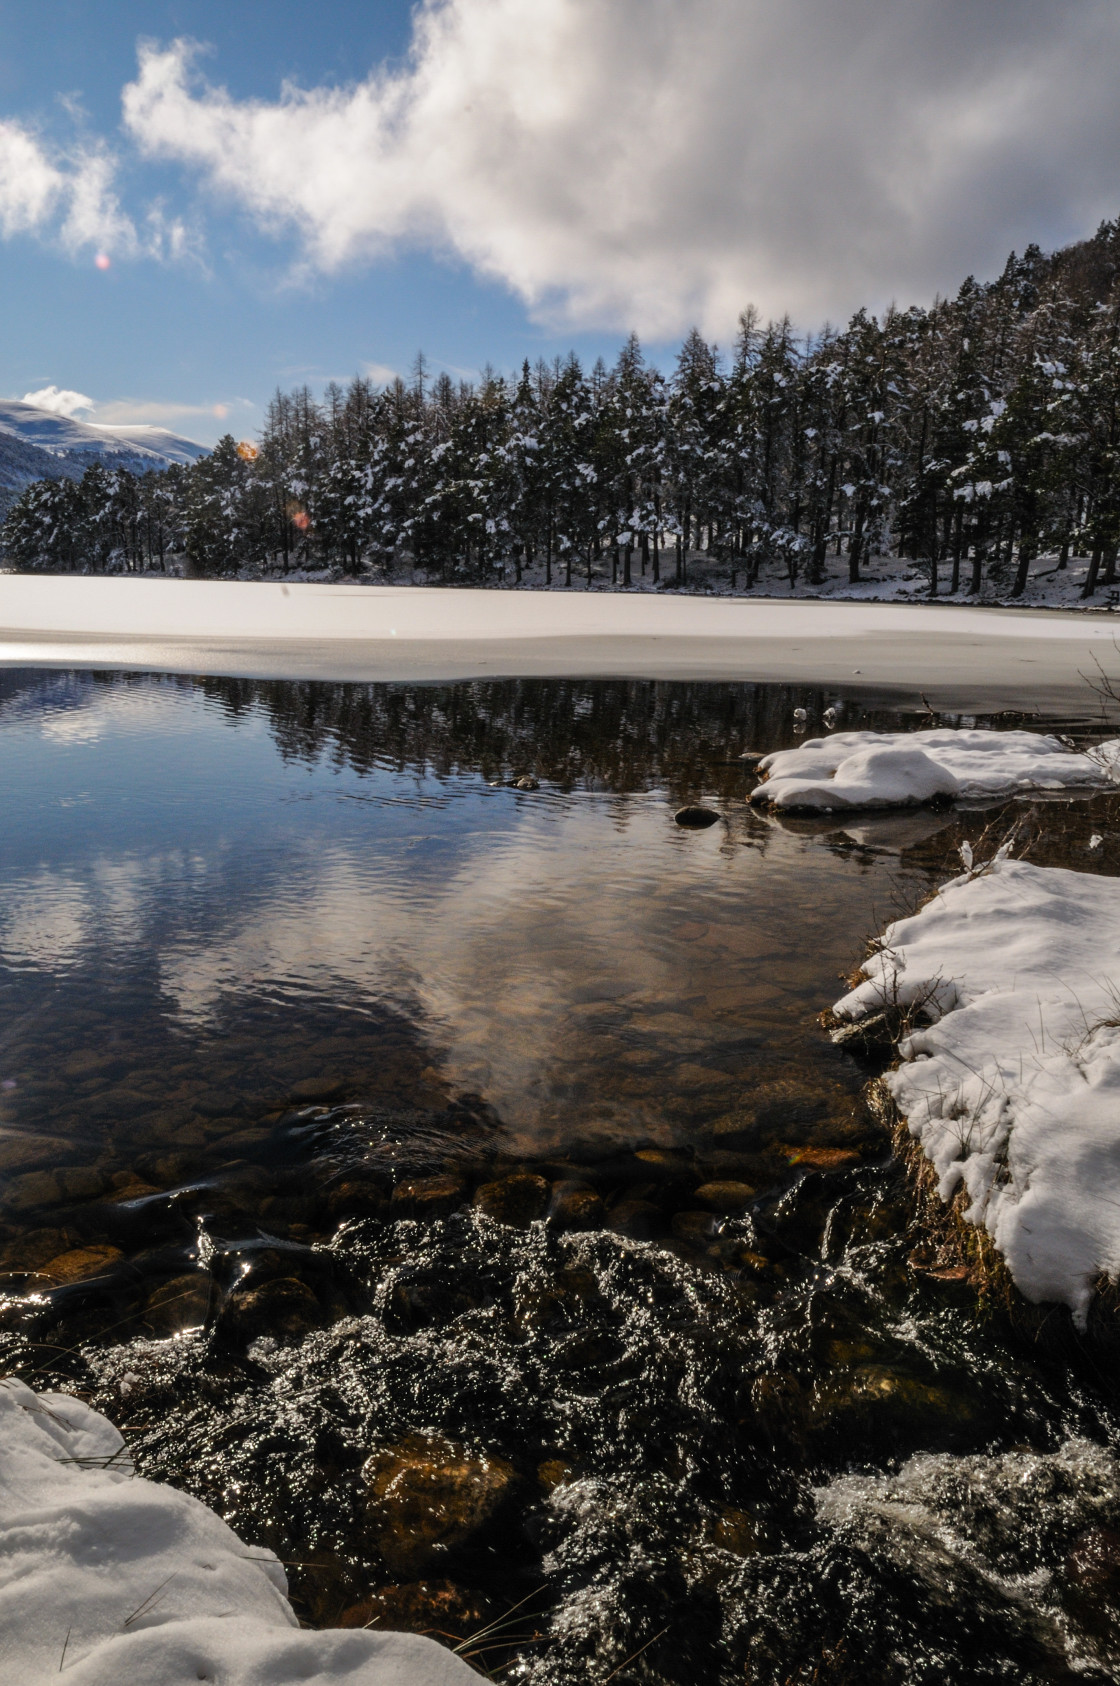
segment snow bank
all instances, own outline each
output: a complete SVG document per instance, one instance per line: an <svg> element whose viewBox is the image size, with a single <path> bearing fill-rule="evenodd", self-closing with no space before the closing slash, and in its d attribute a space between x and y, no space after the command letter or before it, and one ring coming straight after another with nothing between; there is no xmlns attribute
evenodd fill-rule
<svg viewBox="0 0 1120 1686"><path fill-rule="evenodd" d="M898 1045L903 1064L885 1079L904 1118L939 1174L940 1193L947 1201L962 1182L969 1197L966 1218L987 1230L1028 1300L1066 1302L1082 1327L1097 1276L1120 1276L1120 881L998 858L994 864L951 881L919 912L888 927L860 985L834 1005L839 1020L862 1020L888 1005L921 1006L936 1022L911 1034Z"/></svg>
<svg viewBox="0 0 1120 1686"><path fill-rule="evenodd" d="M365 1631L301 1631L287 1601L285 1572L269 1552L250 1551L218 1516L189 1496L133 1475L120 1434L106 1419L72 1396L35 1392L11 1378L0 1382L0 1680L24 1686L57 1681L61 1671L72 1686L183 1686L188 1682L209 1681L231 1686L416 1686L467 1686L479 1677L449 1651L422 1637Z"/></svg>
<svg viewBox="0 0 1120 1686"><path fill-rule="evenodd" d="M938 799L1001 797L1021 792L1094 788L1120 781L1120 739L1111 740L1086 753L1073 752L1057 738L1025 731L936 729L909 733L852 732L808 740L794 749L767 755L758 765L766 777L753 793L752 801L777 808L823 810L916 805Z"/></svg>
<svg viewBox="0 0 1120 1686"><path fill-rule="evenodd" d="M580 592L23 575L0 573L0 664L121 667L253 677L376 680L555 675L642 677L896 687L908 697L920 689L946 707L1044 707L1059 710L1085 703L1085 673L1114 661L1115 617L934 605L789 601L600 591Z"/></svg>

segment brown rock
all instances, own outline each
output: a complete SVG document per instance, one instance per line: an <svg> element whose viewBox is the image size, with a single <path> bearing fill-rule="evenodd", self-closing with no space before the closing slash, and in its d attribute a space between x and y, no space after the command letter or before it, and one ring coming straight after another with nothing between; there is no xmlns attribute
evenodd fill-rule
<svg viewBox="0 0 1120 1686"><path fill-rule="evenodd" d="M293 1083L289 1092L293 1100L304 1104L329 1101L339 1097L344 1091L345 1084L337 1078L319 1077L310 1077Z"/></svg>
<svg viewBox="0 0 1120 1686"><path fill-rule="evenodd" d="M491 1607L479 1595L448 1580L431 1580L383 1586L372 1595L344 1611L337 1624L344 1628L374 1628L378 1630L440 1635L461 1641L486 1626L491 1618Z"/></svg>
<svg viewBox="0 0 1120 1686"><path fill-rule="evenodd" d="M671 1221L671 1230L675 1238L693 1246L706 1247L710 1242L715 1230L715 1221L713 1215L706 1211L689 1210L675 1213Z"/></svg>
<svg viewBox="0 0 1120 1686"><path fill-rule="evenodd" d="M859 1161L860 1155L856 1151L836 1148L807 1146L793 1146L781 1144L778 1150L792 1165L824 1171L840 1170Z"/></svg>
<svg viewBox="0 0 1120 1686"><path fill-rule="evenodd" d="M742 1556L751 1555L758 1550L757 1530L754 1520L749 1513L730 1506L718 1505L707 1531L712 1543L720 1549Z"/></svg>
<svg viewBox="0 0 1120 1686"><path fill-rule="evenodd" d="M574 1479L575 1471L567 1461L561 1458L544 1459L538 1466L537 1478L540 1485L545 1492L549 1493Z"/></svg>
<svg viewBox="0 0 1120 1686"><path fill-rule="evenodd" d="M194 1109L205 1118L224 1118L233 1116L241 1112L241 1099L235 1092L223 1090L205 1091L194 1098Z"/></svg>
<svg viewBox="0 0 1120 1686"><path fill-rule="evenodd" d="M495 1221L525 1229L536 1219L542 1216L548 1206L550 1191L549 1185L544 1177L526 1173L510 1175L498 1181L482 1185L476 1191L473 1203L476 1208Z"/></svg>
<svg viewBox="0 0 1120 1686"><path fill-rule="evenodd" d="M327 1192L327 1205L331 1217L336 1220L352 1216L378 1216L388 1204L385 1192L379 1184L371 1179L348 1177L331 1187Z"/></svg>
<svg viewBox="0 0 1120 1686"><path fill-rule="evenodd" d="M97 1245L69 1250L51 1259L41 1267L42 1273L62 1285L82 1280L99 1274L104 1268L123 1256L121 1250L111 1245Z"/></svg>
<svg viewBox="0 0 1120 1686"><path fill-rule="evenodd" d="M620 1201L611 1210L609 1216L609 1227L613 1230L634 1239L644 1240L655 1239L663 1234L666 1226L664 1217L659 1207L647 1200L634 1198Z"/></svg>
<svg viewBox="0 0 1120 1686"><path fill-rule="evenodd" d="M584 1231L604 1228L607 1222L606 1208L600 1196L594 1189L576 1184L559 1184L554 1187L552 1200L548 1215L551 1222L559 1229L569 1231Z"/></svg>
<svg viewBox="0 0 1120 1686"><path fill-rule="evenodd" d="M465 1187L461 1178L453 1174L447 1174L423 1178L409 1179L398 1184L392 1193L391 1212L393 1217L433 1218L446 1215L461 1205L465 1197Z"/></svg>
<svg viewBox="0 0 1120 1686"><path fill-rule="evenodd" d="M97 1199L107 1188L107 1178L91 1167L70 1166L32 1172L13 1178L4 1193L4 1203L11 1210L27 1210L35 1207Z"/></svg>
<svg viewBox="0 0 1120 1686"><path fill-rule="evenodd" d="M298 1339L323 1326L328 1319L313 1289L297 1277L276 1277L255 1287L232 1293L223 1308L218 1323L221 1336L237 1346L245 1346L265 1335L284 1340Z"/></svg>
<svg viewBox="0 0 1120 1686"><path fill-rule="evenodd" d="M185 1328L198 1327L205 1323L210 1309L213 1287L210 1277L199 1273L189 1273L164 1281L149 1297L144 1307L144 1318L157 1334L171 1334Z"/></svg>
<svg viewBox="0 0 1120 1686"><path fill-rule="evenodd" d="M62 1139L37 1136L9 1135L0 1140L0 1172L20 1171L30 1166L41 1166L59 1158L67 1151L69 1144Z"/></svg>
<svg viewBox="0 0 1120 1686"><path fill-rule="evenodd" d="M495 1514L517 1479L511 1465L500 1459L471 1453L437 1435L411 1434L397 1445L371 1454L361 1473L367 1487L367 1516L376 1547L392 1572L413 1575L435 1557L466 1542Z"/></svg>
<svg viewBox="0 0 1120 1686"><path fill-rule="evenodd" d="M742 1211L755 1196L755 1191L750 1185L735 1181L713 1181L704 1184L695 1190L695 1197L699 1204L717 1213L728 1214Z"/></svg>

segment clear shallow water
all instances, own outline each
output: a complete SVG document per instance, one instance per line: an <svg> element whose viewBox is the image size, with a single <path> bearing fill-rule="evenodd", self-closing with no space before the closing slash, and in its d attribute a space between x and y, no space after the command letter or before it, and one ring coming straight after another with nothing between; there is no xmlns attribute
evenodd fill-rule
<svg viewBox="0 0 1120 1686"><path fill-rule="evenodd" d="M816 1021L872 931L927 892L991 815L916 814L778 824L751 811L741 751L795 742L794 707L840 706L840 725L900 723L853 700L771 687L546 682L372 687L23 673L0 684L0 1177L0 1267L9 1272L9 1361L81 1388L136 1431L141 1467L198 1490L249 1538L289 1558L299 1607L315 1622L369 1619L468 1634L527 1596L525 1624L476 1659L511 1678L727 1681L1110 1678L1120 1573L1120 1486L1112 1460L1112 1358L1080 1350L1062 1327L1043 1351L978 1309L967 1285L916 1270L913 1201L860 1097L868 1072L829 1044ZM407 1540L416 1518L371 1511L369 1454L385 1472L443 1470L456 1526L430 1550ZM1032 809L1039 856L1088 865L1088 834L1106 833L1094 867L1116 871L1113 808L1103 801ZM684 832L673 811L698 800L720 811L718 825ZM472 1456L504 1471L488 1511Z"/></svg>

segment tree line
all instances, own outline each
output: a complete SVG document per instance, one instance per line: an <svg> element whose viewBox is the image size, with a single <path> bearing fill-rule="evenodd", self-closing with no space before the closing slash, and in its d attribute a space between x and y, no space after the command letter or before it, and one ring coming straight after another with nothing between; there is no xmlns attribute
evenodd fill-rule
<svg viewBox="0 0 1120 1686"><path fill-rule="evenodd" d="M273 397L258 441L225 439L193 465L140 475L96 464L78 480L44 480L27 487L11 509L0 536L7 559L23 569L142 569L184 556L195 574L214 577L248 568L340 567L350 573L405 564L445 583L519 583L530 568L552 585L605 576L626 587L638 576L681 587L697 551L725 567L733 589L777 572L793 586L822 584L831 557L855 584L873 555L906 556L927 573L930 593L995 589L1018 596L1041 554L1062 571L1073 554L1089 557L1084 595L1116 582L1120 540L1120 218L1086 241L1048 256L1033 245L987 284L968 278L955 296L922 308L859 311L847 325L798 338L788 320L764 323L749 309L726 356L693 330L668 374L646 361L633 335L613 365L585 369L574 355L509 376L487 369L476 383L431 375L422 355L407 380L329 385L320 401L306 389Z"/></svg>

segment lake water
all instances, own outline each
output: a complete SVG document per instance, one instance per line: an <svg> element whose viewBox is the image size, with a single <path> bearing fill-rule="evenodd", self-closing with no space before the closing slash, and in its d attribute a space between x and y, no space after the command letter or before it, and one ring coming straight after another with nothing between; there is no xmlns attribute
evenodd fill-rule
<svg viewBox="0 0 1120 1686"><path fill-rule="evenodd" d="M289 1562L305 1617L476 1633L522 1599L520 1623L475 1643L476 1662L510 1679L714 1682L1109 1678L1117 1657L1120 1529L1109 1362L1063 1331L1045 1351L978 1306L966 1283L915 1269L914 1202L861 1093L872 1071L832 1045L818 1023L873 933L952 872L957 845L999 815L947 812L777 821L750 807L750 751L783 747L824 725L918 726L924 714L879 711L865 698L774 686L538 681L408 687L12 671L0 676L0 1238L10 1362L81 1389L136 1430L140 1467L188 1486ZM448 1529L434 1542L381 1496L367 1458L450 1482ZM1082 862L1089 833L1110 826L1111 798L1028 809L1041 857ZM701 831L674 822L683 803L706 803L721 817Z"/></svg>

